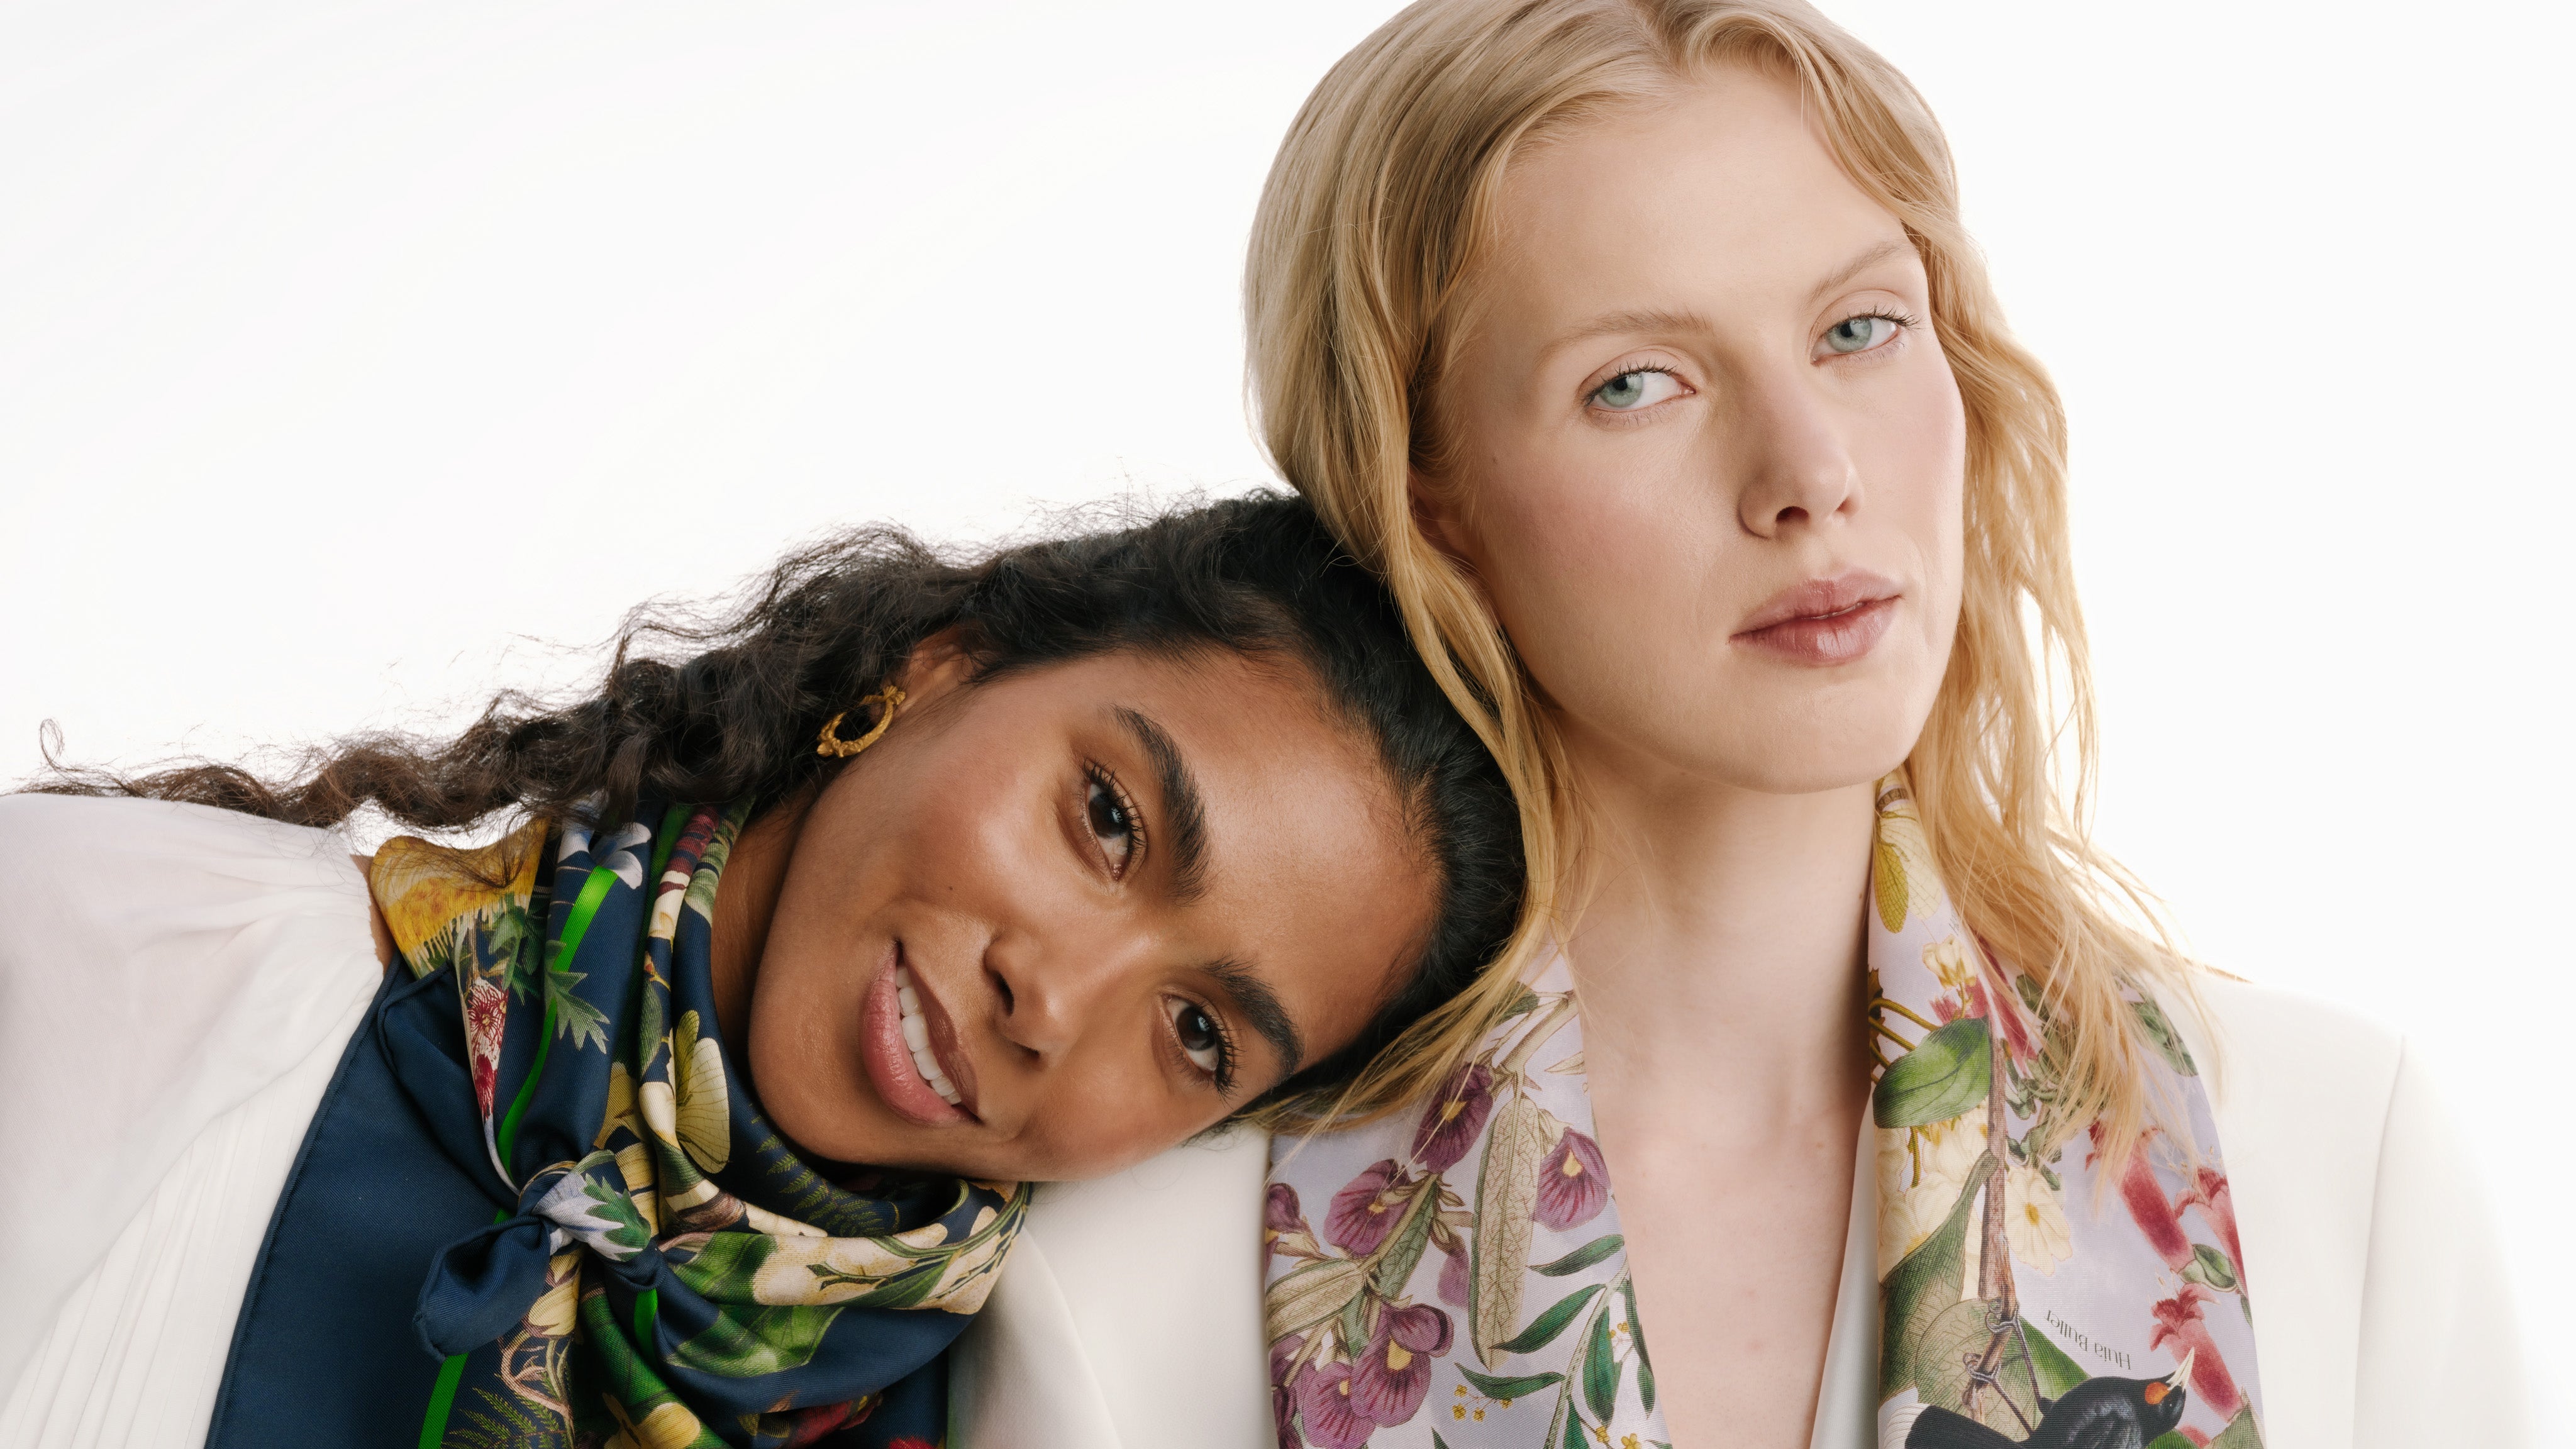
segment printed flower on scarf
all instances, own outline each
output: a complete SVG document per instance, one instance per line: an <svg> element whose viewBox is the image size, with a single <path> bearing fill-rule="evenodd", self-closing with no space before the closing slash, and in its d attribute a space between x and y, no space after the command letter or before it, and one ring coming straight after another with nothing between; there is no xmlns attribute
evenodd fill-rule
<svg viewBox="0 0 2576 1449"><path fill-rule="evenodd" d="M508 1006L507 994L498 986L478 975L470 979L464 1006L472 1079L479 1112L486 1119L493 1118L498 1058L501 1051Z"/></svg>
<svg viewBox="0 0 2576 1449"><path fill-rule="evenodd" d="M1924 964L1947 991L1962 992L1976 979L1977 966L1968 949L1955 934L1923 948L1921 955Z"/></svg>
<svg viewBox="0 0 2576 1449"><path fill-rule="evenodd" d="M2178 1212L2186 1207L2197 1208L2219 1237L2229 1257L2241 1273L2243 1255L2232 1203L2232 1192L2226 1175L2206 1167L2197 1169L2195 1188L2173 1204Z"/></svg>
<svg viewBox="0 0 2576 1449"><path fill-rule="evenodd" d="M1569 1128L1539 1167L1537 1191L1532 1216L1540 1224L1558 1232L1581 1225L1599 1214L1610 1198L1605 1165L1597 1144L1586 1134Z"/></svg>
<svg viewBox="0 0 2576 1449"><path fill-rule="evenodd" d="M1449 1317L1436 1307L1420 1305L1385 1309L1366 1350L1352 1370L1348 1388L1350 1407L1381 1425L1391 1427L1408 1421L1418 1410L1427 1390L1435 1358L1450 1348L1453 1332Z"/></svg>
<svg viewBox="0 0 2576 1449"><path fill-rule="evenodd" d="M2137 1142L2124 1167L2117 1191L2144 1238L2170 1268L2180 1272L2195 1258L2193 1246L2182 1227L2176 1205L2167 1196L2149 1159L2156 1134L2153 1128ZM2089 1129L2098 1155L2102 1126L2097 1122Z"/></svg>
<svg viewBox="0 0 2576 1449"><path fill-rule="evenodd" d="M1375 1251L1399 1221L1398 1203L1388 1202L1389 1188L1397 1175L1397 1164L1391 1159L1383 1159L1358 1174L1332 1198L1325 1227L1325 1239L1355 1256L1364 1256Z"/></svg>
<svg viewBox="0 0 2576 1449"><path fill-rule="evenodd" d="M1955 1206L1969 1175L1985 1148L1986 1112L1982 1105L1950 1121L1911 1129L1879 1129L1877 1154L1881 1227L1878 1237L1880 1278L1941 1225Z"/></svg>
<svg viewBox="0 0 2576 1449"><path fill-rule="evenodd" d="M1437 1292L1443 1301L1462 1308L1470 1304L1470 1254L1463 1238L1453 1237L1440 1244L1445 1260L1438 1282Z"/></svg>
<svg viewBox="0 0 2576 1449"><path fill-rule="evenodd" d="M1273 1343L1269 1351L1269 1379L1275 1430L1279 1449L1301 1449L1301 1437L1295 1429L1296 1412L1295 1383L1291 1371L1305 1343L1305 1336L1299 1333Z"/></svg>
<svg viewBox="0 0 2576 1449"><path fill-rule="evenodd" d="M1435 1097L1433 1106L1423 1117L1412 1142L1412 1156L1430 1172L1444 1172L1459 1161L1476 1141L1493 1109L1492 1071L1483 1064L1471 1064L1452 1076Z"/></svg>
<svg viewBox="0 0 2576 1449"><path fill-rule="evenodd" d="M2014 1259L2037 1269L2044 1276L2053 1276L2057 1264L2073 1258L2071 1231L2059 1194L2035 1168L2016 1165L2005 1179L2005 1225L2009 1249Z"/></svg>
<svg viewBox="0 0 2576 1449"><path fill-rule="evenodd" d="M1273 1182L1266 1190L1264 1218L1264 1244L1270 1255L1315 1259L1326 1257L1303 1216L1298 1197L1293 1186Z"/></svg>
<svg viewBox="0 0 2576 1449"><path fill-rule="evenodd" d="M1356 1410L1351 1399L1352 1365L1341 1363L1309 1365L1300 1372L1295 1388L1296 1407L1308 1441L1318 1449L1358 1449L1380 1425Z"/></svg>
<svg viewBox="0 0 2576 1449"><path fill-rule="evenodd" d="M634 848L651 841L651 830L641 822L629 821L605 837L591 841L594 867L608 869L630 889L642 889L646 867Z"/></svg>
<svg viewBox="0 0 2576 1449"><path fill-rule="evenodd" d="M2186 1355L2195 1355L2189 1388L2222 1419L2232 1419L2246 1402L2203 1318L2203 1309L2214 1295L2197 1284L2185 1283L2176 1295L2155 1304L2152 1311L2156 1324L2150 1335L2150 1347L2167 1349L2178 1362Z"/></svg>

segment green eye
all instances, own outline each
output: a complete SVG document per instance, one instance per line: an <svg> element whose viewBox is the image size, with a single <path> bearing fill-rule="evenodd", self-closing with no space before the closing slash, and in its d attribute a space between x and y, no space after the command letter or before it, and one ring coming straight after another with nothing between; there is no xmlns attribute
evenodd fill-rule
<svg viewBox="0 0 2576 1449"><path fill-rule="evenodd" d="M1882 345L1894 335L1897 326L1891 319L1875 316L1861 316L1846 319L1830 328L1825 335L1825 346L1832 352L1846 354L1861 352Z"/></svg>
<svg viewBox="0 0 2576 1449"><path fill-rule="evenodd" d="M1681 390L1678 380L1669 372L1651 368L1631 371L1615 376L1595 390L1591 397L1592 403L1609 411L1633 412L1678 395Z"/></svg>

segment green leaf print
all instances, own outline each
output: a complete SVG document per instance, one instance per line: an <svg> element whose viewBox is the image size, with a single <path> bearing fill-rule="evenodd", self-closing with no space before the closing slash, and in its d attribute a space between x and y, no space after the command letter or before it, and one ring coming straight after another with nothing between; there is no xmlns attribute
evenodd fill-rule
<svg viewBox="0 0 2576 1449"><path fill-rule="evenodd" d="M839 1305L724 1307L711 1326L677 1345L668 1358L672 1364L737 1378L780 1372L807 1364L841 1310Z"/></svg>
<svg viewBox="0 0 2576 1449"><path fill-rule="evenodd" d="M1593 1240L1552 1262L1534 1267L1531 1271L1547 1276L1568 1276L1590 1267L1619 1252L1624 1246L1624 1236L1613 1233Z"/></svg>
<svg viewBox="0 0 2576 1449"><path fill-rule="evenodd" d="M2221 1292L2231 1292L2239 1287L2238 1275L2233 1264L2219 1248L2206 1244L2194 1244L2194 1259L2183 1267L2181 1276L2188 1282L2198 1283Z"/></svg>
<svg viewBox="0 0 2576 1449"><path fill-rule="evenodd" d="M2209 1449L2261 1449L2262 1441L2250 1408L2240 1409L2238 1414L2217 1437L2212 1440Z"/></svg>
<svg viewBox="0 0 2576 1449"><path fill-rule="evenodd" d="M1992 1071L1987 1023L1974 1017L1956 1020L1926 1035L1919 1044L1885 1069L1873 1093L1873 1116L1878 1128L1898 1129L1925 1126L1947 1121L1983 1103L1988 1095Z"/></svg>
<svg viewBox="0 0 2576 1449"><path fill-rule="evenodd" d="M1519 1334L1496 1346L1499 1353L1530 1353L1556 1339L1591 1302L1603 1292L1603 1285L1593 1284L1579 1289L1545 1310Z"/></svg>
<svg viewBox="0 0 2576 1449"><path fill-rule="evenodd" d="M2144 998L2130 1004L2147 1036L2174 1071L2185 1076L2197 1075L2196 1066L2189 1054L2178 1030L2153 998Z"/></svg>
<svg viewBox="0 0 2576 1449"><path fill-rule="evenodd" d="M1934 1317L1914 1351L1915 1383L1925 1403L1963 1412L1971 1365L1979 1362L1992 1344L1998 1328L2009 1329L2013 1320L2003 1317L2000 1302L1970 1298L1948 1306ZM1995 1386L2013 1406L2009 1409L1989 1396L1976 1417L1990 1428L2019 1433L2019 1424L2037 1421L2041 1415L2032 1393L2033 1374L2021 1347L2021 1335L2007 1332Z"/></svg>
<svg viewBox="0 0 2576 1449"><path fill-rule="evenodd" d="M1435 1178L1425 1180L1412 1199L1405 1216L1382 1250L1374 1280L1377 1293L1392 1300L1401 1296L1428 1244L1432 1225L1436 1218L1437 1182Z"/></svg>
<svg viewBox="0 0 2576 1449"><path fill-rule="evenodd" d="M1563 1381L1564 1375L1553 1371L1530 1375L1507 1377L1490 1376L1462 1366L1458 1370L1467 1383L1479 1394L1500 1401L1521 1399Z"/></svg>
<svg viewBox="0 0 2576 1449"><path fill-rule="evenodd" d="M1610 1314L1597 1313L1593 1319L1583 1369L1583 1387L1585 1399L1597 1419L1606 1421L1615 1402L1621 1370L1613 1346Z"/></svg>
<svg viewBox="0 0 2576 1449"><path fill-rule="evenodd" d="M1632 1347L1636 1358L1638 1383L1642 1407L1651 1414L1656 1404L1656 1384L1637 1306L1633 1277L1622 1274L1620 1285L1632 1338Z"/></svg>
<svg viewBox="0 0 2576 1449"><path fill-rule="evenodd" d="M1890 1269L1882 1284L1881 1401L1915 1383L1915 1348L1940 1312L1961 1299L1964 1270L1964 1244L1973 1205L1998 1166L1990 1152L1981 1154L1963 1183L1959 1196L1943 1224Z"/></svg>
<svg viewBox="0 0 2576 1449"><path fill-rule="evenodd" d="M574 989L587 975L558 967L549 968L546 974L547 1003L554 1009L557 1037L569 1036L577 1049L595 1045L604 1052L607 1048L607 1016L601 1009L580 997Z"/></svg>
<svg viewBox="0 0 2576 1449"><path fill-rule="evenodd" d="M2082 1367L2059 1349L2047 1333L2024 1319L2023 1336L2028 1345L2031 1360L2039 1380L2039 1391L2052 1400L2061 1397L2090 1376Z"/></svg>

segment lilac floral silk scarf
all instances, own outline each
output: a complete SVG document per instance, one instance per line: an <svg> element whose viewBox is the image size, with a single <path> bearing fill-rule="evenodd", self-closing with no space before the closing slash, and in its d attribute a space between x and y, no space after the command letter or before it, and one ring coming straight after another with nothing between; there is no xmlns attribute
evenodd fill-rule
<svg viewBox="0 0 2576 1449"><path fill-rule="evenodd" d="M1878 1420L1882 1449L1987 1449L2023 1443L2042 1449L2250 1449L2261 1444L2253 1336L2230 1191L2198 1070L2155 1000L2138 993L2130 1003L2162 1057L2148 1065L2196 1141L2155 1130L2113 1181L2094 1153L2094 1128L2057 1111L2061 1032L2033 981L1985 954L1941 891L1904 776L1881 781L1867 933L1877 1175ZM1669 1440L1585 1085L1582 1033L1564 960L1548 961L1509 1015L1423 1113L1311 1139L1276 1139L1266 1207L1266 1313L1274 1414L1282 1448L1643 1449Z"/></svg>

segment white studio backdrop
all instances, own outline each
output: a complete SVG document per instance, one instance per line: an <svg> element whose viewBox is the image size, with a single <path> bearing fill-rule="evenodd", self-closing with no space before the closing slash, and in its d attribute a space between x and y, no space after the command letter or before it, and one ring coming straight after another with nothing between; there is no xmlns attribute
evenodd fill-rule
<svg viewBox="0 0 2576 1449"><path fill-rule="evenodd" d="M0 781L37 768L39 722L58 720L75 760L129 762L314 740L356 725L450 725L494 685L576 682L626 607L719 591L818 529L884 518L954 541L1026 528L1034 505L1248 488L1270 476L1244 426L1237 287L1243 242L1268 157L1307 87L1393 8L1384 0L1261 6L1158 0L939 8L890 4L6 3L0 22ZM1911 74L1951 130L1975 227L2018 327L2057 372L2073 416L2079 556L2107 725L2098 832L2166 897L2198 953L2249 978L2332 997L2404 1028L2441 1069L2500 1206L2538 1383L2576 1356L2560 1035L2569 1029L2571 833L2563 824L2569 504L2566 121L2549 83L2572 35L2563 7L2203 4L2158 7L1827 0L1827 9Z"/></svg>

